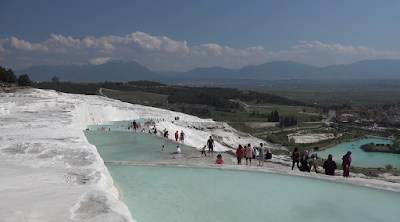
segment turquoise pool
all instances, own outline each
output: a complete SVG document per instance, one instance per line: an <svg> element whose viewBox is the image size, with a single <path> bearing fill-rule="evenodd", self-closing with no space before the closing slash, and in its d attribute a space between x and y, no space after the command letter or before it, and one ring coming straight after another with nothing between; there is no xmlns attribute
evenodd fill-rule
<svg viewBox="0 0 400 222"><path fill-rule="evenodd" d="M319 152L318 157L325 159L327 159L328 155L331 154L333 155L333 159L338 163L336 164L341 164L343 155L345 155L348 151L352 151L352 165L360 167L385 167L386 164L392 164L393 167L400 168L400 155L395 156L392 154L388 153L366 152L361 149L360 146L369 143L379 143L388 144L386 143L392 144L391 140L373 139L363 139L355 141L343 143L328 149Z"/></svg>
<svg viewBox="0 0 400 222"><path fill-rule="evenodd" d="M126 120L122 121L109 121L102 123L104 124L96 125L90 125L86 127L91 131L97 131L98 128L106 127L106 130L110 129L112 131L124 131L128 132L128 131L132 132L133 131L132 129L128 130L127 126L133 122L133 120ZM146 128L144 125L145 121L147 121L147 119L141 118L139 119L137 119L136 122L141 124L141 129L137 129L137 131L139 131L144 128L146 129L146 132L148 132L149 128Z"/></svg>
<svg viewBox="0 0 400 222"><path fill-rule="evenodd" d="M380 221L389 222L399 222L398 210L400 197L400 193L317 179L260 172L197 168L157 166L131 166L107 165L109 170L122 192L124 202L129 208L133 218L139 222L196 222L226 222L263 221L286 222L292 221L303 222L328 222L349 221L376 222Z"/></svg>
<svg viewBox="0 0 400 222"><path fill-rule="evenodd" d="M84 131L89 143L95 145L101 157L106 161L130 161L145 160L178 156L171 153L176 152L176 146L179 145L183 153L193 152L196 149L180 144L174 142L151 134L136 132L137 133L129 132L105 131ZM165 147L165 151L161 152L163 144Z"/></svg>

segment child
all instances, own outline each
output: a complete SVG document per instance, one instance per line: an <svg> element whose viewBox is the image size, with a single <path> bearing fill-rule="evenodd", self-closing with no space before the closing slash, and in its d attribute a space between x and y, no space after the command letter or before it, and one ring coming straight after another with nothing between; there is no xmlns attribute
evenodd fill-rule
<svg viewBox="0 0 400 222"><path fill-rule="evenodd" d="M217 155L217 159L215 163L215 164L219 164L223 165L224 164L224 160L222 159L222 155L220 154Z"/></svg>
<svg viewBox="0 0 400 222"><path fill-rule="evenodd" d="M177 154L180 154L181 153L181 149L178 145L177 147Z"/></svg>
<svg viewBox="0 0 400 222"><path fill-rule="evenodd" d="M241 165L241 160L243 156L244 152L242 145L239 145L238 150L237 148L236 153L238 164L239 165Z"/></svg>
<svg viewBox="0 0 400 222"><path fill-rule="evenodd" d="M162 149L163 152L165 150L165 146L163 144Z"/></svg>
<svg viewBox="0 0 400 222"><path fill-rule="evenodd" d="M206 158L205 148L206 150L206 145L204 145L204 147L200 149L201 153L201 156L204 154Z"/></svg>

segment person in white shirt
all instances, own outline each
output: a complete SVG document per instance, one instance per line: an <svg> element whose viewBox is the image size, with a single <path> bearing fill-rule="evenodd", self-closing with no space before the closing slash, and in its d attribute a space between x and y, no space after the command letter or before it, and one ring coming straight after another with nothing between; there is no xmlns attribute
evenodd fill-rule
<svg viewBox="0 0 400 222"><path fill-rule="evenodd" d="M180 154L181 153L181 149L178 145L177 147L177 154Z"/></svg>

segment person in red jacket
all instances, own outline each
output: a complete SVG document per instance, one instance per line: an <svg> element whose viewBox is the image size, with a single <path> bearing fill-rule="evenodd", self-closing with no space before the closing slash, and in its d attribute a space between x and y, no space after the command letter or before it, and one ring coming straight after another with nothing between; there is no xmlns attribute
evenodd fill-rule
<svg viewBox="0 0 400 222"><path fill-rule="evenodd" d="M243 145L239 145L238 150L237 148L236 153L237 157L238 165L241 165L241 160L244 154L244 150L242 146Z"/></svg>
<svg viewBox="0 0 400 222"><path fill-rule="evenodd" d="M179 135L178 131L176 131L175 135L176 143L178 141Z"/></svg>
<svg viewBox="0 0 400 222"><path fill-rule="evenodd" d="M343 177L347 178L349 175L349 171L351 163L352 157L351 159L351 154L352 154L349 150L346 155L343 156L342 160L343 160L342 164L343 172Z"/></svg>

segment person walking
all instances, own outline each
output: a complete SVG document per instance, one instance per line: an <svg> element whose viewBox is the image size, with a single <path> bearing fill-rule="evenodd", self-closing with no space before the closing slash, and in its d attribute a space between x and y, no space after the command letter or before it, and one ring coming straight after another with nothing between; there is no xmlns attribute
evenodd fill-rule
<svg viewBox="0 0 400 222"><path fill-rule="evenodd" d="M183 129L180 134L180 138L179 138L182 144L183 143L184 143L185 136L186 138L184 131L183 133Z"/></svg>
<svg viewBox="0 0 400 222"><path fill-rule="evenodd" d="M263 143L260 143L259 154L258 156L259 160L259 166L263 167L265 158L265 148L263 147Z"/></svg>
<svg viewBox="0 0 400 222"><path fill-rule="evenodd" d="M325 170L325 174L328 175L334 176L335 174L335 170L337 169L337 165L336 164L334 160L333 162L333 155L331 154L328 155L328 160L325 161L323 165L323 167Z"/></svg>
<svg viewBox="0 0 400 222"><path fill-rule="evenodd" d="M249 163L251 167L251 163L251 162L254 151L254 150L250 143L249 143L246 150L246 165L248 165L248 160L250 163Z"/></svg>
<svg viewBox="0 0 400 222"><path fill-rule="evenodd" d="M295 163L297 163L297 166L300 170L299 163L300 154L297 147L296 146L292 155L291 154L292 162L292 171L294 168Z"/></svg>
<svg viewBox="0 0 400 222"><path fill-rule="evenodd" d="M311 151L310 151L308 155L309 159L308 159L310 167L310 171L311 173L314 167L315 172L318 173L317 156L317 152L319 148L317 147L316 147Z"/></svg>
<svg viewBox="0 0 400 222"><path fill-rule="evenodd" d="M343 172L343 177L347 178L349 176L349 172L352 159L351 156L352 153L349 150L346 155L343 156L342 160L343 160L342 164Z"/></svg>
<svg viewBox="0 0 400 222"><path fill-rule="evenodd" d="M176 131L175 135L176 143L178 141L179 135L178 131Z"/></svg>
<svg viewBox="0 0 400 222"><path fill-rule="evenodd" d="M238 150L237 148L236 153L238 164L239 165L241 165L241 160L243 156L244 152L242 145L239 145Z"/></svg>
<svg viewBox="0 0 400 222"><path fill-rule="evenodd" d="M210 136L209 141L208 139L207 143L209 150L209 154L211 151L211 155L213 158L213 149L215 146L214 139L213 141L212 136Z"/></svg>

